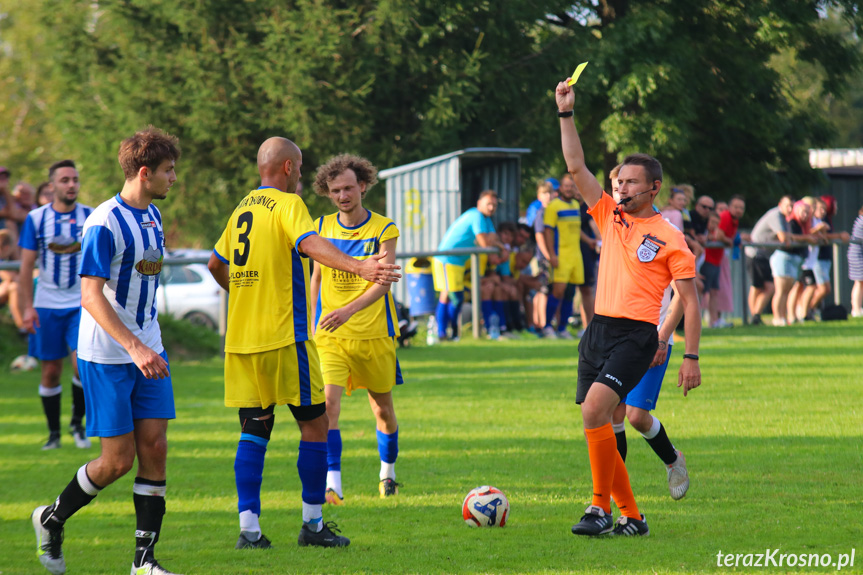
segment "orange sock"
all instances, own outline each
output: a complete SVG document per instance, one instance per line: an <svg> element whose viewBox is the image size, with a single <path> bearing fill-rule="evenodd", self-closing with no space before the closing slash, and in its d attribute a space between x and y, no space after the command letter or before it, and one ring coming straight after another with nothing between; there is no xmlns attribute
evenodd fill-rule
<svg viewBox="0 0 863 575"><path fill-rule="evenodd" d="M617 461L612 486L612 495L622 515L634 519L641 520L641 516L632 491L626 467L624 462L618 451L616 460Z"/></svg>
<svg viewBox="0 0 863 575"><path fill-rule="evenodd" d="M610 513L610 500L612 493L612 487L618 459L620 458L616 444L616 440L611 422L600 427L591 429L585 429L593 484L593 492L592 505L602 508L606 513Z"/></svg>

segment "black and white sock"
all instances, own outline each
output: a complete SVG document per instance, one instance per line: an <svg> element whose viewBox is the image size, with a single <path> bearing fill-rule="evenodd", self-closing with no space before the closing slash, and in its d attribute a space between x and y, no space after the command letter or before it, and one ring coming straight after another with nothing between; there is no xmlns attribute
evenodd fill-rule
<svg viewBox="0 0 863 575"><path fill-rule="evenodd" d="M42 523L47 529L60 529L67 519L80 509L90 503L102 489L89 478L86 471L87 463L79 468L75 475L54 503L43 512Z"/></svg>
<svg viewBox="0 0 863 575"><path fill-rule="evenodd" d="M165 503L166 481L157 481L136 477L133 487L133 497L136 514L136 530L135 534L136 546L134 565L138 568L148 559L153 557L155 545L158 541L162 522L166 507Z"/></svg>
<svg viewBox="0 0 863 575"><path fill-rule="evenodd" d="M670 465L676 461L677 457L676 451L669 439L667 435L664 427L656 417L653 417L653 423L649 431L641 434L654 451L666 465Z"/></svg>

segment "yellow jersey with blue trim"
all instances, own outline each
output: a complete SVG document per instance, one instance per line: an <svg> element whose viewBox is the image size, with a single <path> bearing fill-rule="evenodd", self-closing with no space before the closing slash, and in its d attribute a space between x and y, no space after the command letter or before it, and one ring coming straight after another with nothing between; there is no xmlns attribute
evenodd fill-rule
<svg viewBox="0 0 863 575"><path fill-rule="evenodd" d="M340 222L337 213L318 218L316 228L319 235L333 243L340 251L358 260L363 260L380 253L383 242L399 237L399 232L393 221L369 210L364 222L355 227L347 227ZM326 335L338 338L363 340L398 336L400 332L392 293L387 292L383 297L356 313L333 333ZM356 300L375 284L353 274L321 265L321 284L316 322L323 316Z"/></svg>
<svg viewBox="0 0 863 575"><path fill-rule="evenodd" d="M565 259L569 256L580 255L581 227L581 212L579 202L575 199L567 201L559 197L549 203L544 212L543 220L544 226L554 228L555 232L554 251L560 259Z"/></svg>
<svg viewBox="0 0 863 575"><path fill-rule="evenodd" d="M269 187L261 187L250 192L236 207L214 249L217 258L229 266L230 287L225 352L242 354L261 353L311 339L312 315L309 293L310 266L308 257L301 252L299 247L304 238L315 233L314 224L304 203L298 195Z"/></svg>

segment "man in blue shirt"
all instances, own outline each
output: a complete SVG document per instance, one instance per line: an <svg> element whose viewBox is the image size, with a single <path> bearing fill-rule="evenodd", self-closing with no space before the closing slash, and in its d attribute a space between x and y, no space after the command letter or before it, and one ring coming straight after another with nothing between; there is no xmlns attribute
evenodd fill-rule
<svg viewBox="0 0 863 575"><path fill-rule="evenodd" d="M476 208L471 208L454 221L447 231L438 247L439 251L479 246L484 247L497 247L503 251L497 258L491 258L493 266L509 257L508 252L497 236L491 217L495 212L498 204L498 197L496 191L488 189L481 193ZM464 299L464 278L468 254L457 256L436 256L433 260L434 287L440 294L436 312L438 334L441 339L445 338L447 324L451 324L453 340L458 338L458 319ZM484 271L484 265L481 265L480 276Z"/></svg>

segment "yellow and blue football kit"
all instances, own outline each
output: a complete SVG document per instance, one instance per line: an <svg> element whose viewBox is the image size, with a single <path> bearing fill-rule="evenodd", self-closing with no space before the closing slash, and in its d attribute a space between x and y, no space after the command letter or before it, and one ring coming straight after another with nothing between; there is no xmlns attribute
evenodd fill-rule
<svg viewBox="0 0 863 575"><path fill-rule="evenodd" d="M580 245L581 239L581 214L579 202L575 199L568 201L558 197L546 207L543 218L544 225L555 230L553 248L558 257L558 264L553 273L553 283L561 283L584 284L584 269Z"/></svg>
<svg viewBox="0 0 863 575"><path fill-rule="evenodd" d="M363 388L382 393L390 391L394 385L402 382L395 352L395 339L399 334L395 305L391 293L386 293L383 297L357 312L334 332L318 329L315 338L321 359L324 383L344 387L349 395L353 389ZM317 232L346 254L360 261L380 253L383 242L399 237L399 231L391 220L368 210L368 216L359 226L348 227L339 222L338 213L322 217L317 222ZM355 275L321 265L321 281L317 320L322 317L353 302L375 284Z"/></svg>
<svg viewBox="0 0 863 575"><path fill-rule="evenodd" d="M230 267L228 325L225 340L225 405L231 407L268 407L273 404L303 406L325 403L317 350L311 336L311 304L309 300L310 267L308 258L298 248L302 240L315 232L313 223L305 205L299 196L270 187L262 187L252 191L238 204L214 250L216 257ZM245 357L253 354L260 357Z"/></svg>

